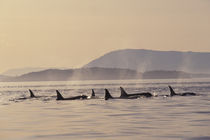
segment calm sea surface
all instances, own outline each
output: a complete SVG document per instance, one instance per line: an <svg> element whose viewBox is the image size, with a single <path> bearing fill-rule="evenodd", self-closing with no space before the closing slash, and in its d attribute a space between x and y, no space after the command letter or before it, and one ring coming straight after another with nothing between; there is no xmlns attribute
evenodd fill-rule
<svg viewBox="0 0 210 140"><path fill-rule="evenodd" d="M155 140L181 139L188 140L210 140L210 79L190 79L186 80L141 80L95 81L54 82L30 82L0 83L0 140L31 140L84 139L111 139L132 140L130 139ZM190 91L198 93L200 96L174 97L166 97L160 96L147 99L143 98L139 99L128 99L104 100L104 88L107 88L114 97L120 96L120 86L124 87L128 93L143 92L150 92L156 95L169 95L168 85L172 86L176 92L183 92ZM57 88L62 93L64 97L68 97L82 94L91 95L91 89L95 89L95 93L102 99L79 100L69 101L56 101L56 92ZM32 89L37 96L44 96L36 99L16 100L21 97L29 97L28 89Z"/></svg>

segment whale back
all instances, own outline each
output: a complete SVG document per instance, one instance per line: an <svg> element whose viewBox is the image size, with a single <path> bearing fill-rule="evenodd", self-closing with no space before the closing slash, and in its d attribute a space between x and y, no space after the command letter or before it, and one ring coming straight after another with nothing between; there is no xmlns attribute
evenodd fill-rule
<svg viewBox="0 0 210 140"><path fill-rule="evenodd" d="M31 99L32 98L36 97L35 96L32 90L30 88L29 90Z"/></svg>
<svg viewBox="0 0 210 140"><path fill-rule="evenodd" d="M105 100L107 100L111 98L112 100L113 98L109 92L108 89L105 89Z"/></svg>
<svg viewBox="0 0 210 140"><path fill-rule="evenodd" d="M92 92L91 97L95 97L95 93L93 89L92 88Z"/></svg>
<svg viewBox="0 0 210 140"><path fill-rule="evenodd" d="M64 100L63 96L61 94L58 90L56 90L57 96L57 100Z"/></svg>
<svg viewBox="0 0 210 140"><path fill-rule="evenodd" d="M121 93L120 98L128 97L128 95L125 90L121 87L120 86Z"/></svg>
<svg viewBox="0 0 210 140"><path fill-rule="evenodd" d="M172 87L170 86L169 85L170 92L170 96L178 95L174 92L174 91Z"/></svg>
<svg viewBox="0 0 210 140"><path fill-rule="evenodd" d="M181 96L195 96L196 94L197 93L189 92L185 92L184 94L183 92Z"/></svg>

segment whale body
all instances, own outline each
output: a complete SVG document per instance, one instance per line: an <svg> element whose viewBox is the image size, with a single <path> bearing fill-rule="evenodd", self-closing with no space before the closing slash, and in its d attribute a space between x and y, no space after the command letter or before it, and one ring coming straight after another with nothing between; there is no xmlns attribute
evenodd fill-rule
<svg viewBox="0 0 210 140"><path fill-rule="evenodd" d="M56 90L57 95L57 99L55 100L73 100L86 99L89 97L85 95L73 96L75 97L64 98L58 90Z"/></svg>
<svg viewBox="0 0 210 140"><path fill-rule="evenodd" d="M29 89L30 96L28 98L27 96L21 97L11 100L12 101L24 100L28 99L37 98L37 95L36 97L31 89Z"/></svg>
<svg viewBox="0 0 210 140"><path fill-rule="evenodd" d="M175 93L175 92L171 86L169 86L170 92L170 96L195 96L196 94L197 93L189 92L179 93Z"/></svg>
<svg viewBox="0 0 210 140"><path fill-rule="evenodd" d="M123 98L127 98L133 96L146 97L152 97L153 95L152 94L148 92L144 92L140 93L129 94L121 87L120 86L121 93L120 97Z"/></svg>
<svg viewBox="0 0 210 140"><path fill-rule="evenodd" d="M36 98L36 97L31 89L29 89L30 94L30 98Z"/></svg>
<svg viewBox="0 0 210 140"><path fill-rule="evenodd" d="M136 95L124 97L112 97L112 96L108 90L109 89L105 89L105 99L104 97L105 100L112 99L137 99L139 96Z"/></svg>
<svg viewBox="0 0 210 140"><path fill-rule="evenodd" d="M99 99L99 97L95 95L95 93L94 89L92 89L92 93L91 96L88 96L88 99Z"/></svg>

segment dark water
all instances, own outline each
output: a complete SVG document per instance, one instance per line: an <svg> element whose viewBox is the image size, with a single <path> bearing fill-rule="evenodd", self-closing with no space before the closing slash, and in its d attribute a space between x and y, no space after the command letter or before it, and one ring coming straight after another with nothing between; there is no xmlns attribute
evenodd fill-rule
<svg viewBox="0 0 210 140"><path fill-rule="evenodd" d="M91 81L69 82L39 82L17 83L0 83L0 139L5 140L40 140L47 139L51 140L64 139L126 139L166 140L170 139L199 140L210 140L210 79L192 79L188 80L144 80L104 81ZM108 88L113 96L119 97L120 93L120 86L124 87L129 93L133 93L141 91L145 91L150 92L156 95L165 95L169 94L168 84L172 86L176 92L181 92L190 91L198 93L200 96L190 96L184 97L180 96L174 97L165 97L161 96L148 99L142 98L141 99L127 100L123 99L119 100L110 100L106 101L103 99L104 95L104 88ZM56 89L60 90L65 97L82 94L91 95L91 88L95 89L96 95L102 99L81 100L71 101L56 101L55 92ZM20 97L29 96L28 89L32 89L36 95L45 96L41 98L24 100L16 100Z"/></svg>

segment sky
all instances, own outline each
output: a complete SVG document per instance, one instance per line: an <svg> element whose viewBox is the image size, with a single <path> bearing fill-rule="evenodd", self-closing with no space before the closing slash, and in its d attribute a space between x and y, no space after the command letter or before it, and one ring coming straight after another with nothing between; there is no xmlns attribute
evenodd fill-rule
<svg viewBox="0 0 210 140"><path fill-rule="evenodd" d="M27 67L54 67L77 68L111 51L121 49L141 49L185 51L210 52L210 0L0 0L0 73L9 69Z"/></svg>

